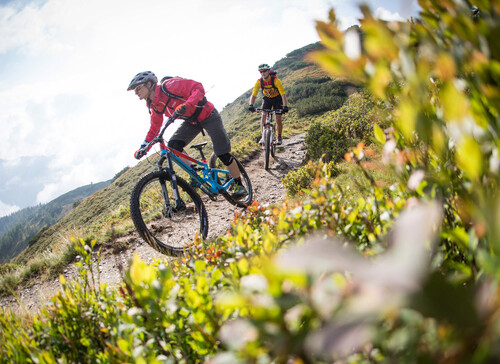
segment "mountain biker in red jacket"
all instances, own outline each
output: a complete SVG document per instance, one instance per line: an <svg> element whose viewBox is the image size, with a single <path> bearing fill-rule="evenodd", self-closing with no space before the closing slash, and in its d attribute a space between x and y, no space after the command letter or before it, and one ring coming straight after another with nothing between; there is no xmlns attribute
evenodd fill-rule
<svg viewBox="0 0 500 364"><path fill-rule="evenodd" d="M256 111L254 105L253 105L260 89L262 89L263 95L263 100L262 109L266 109L270 110L273 109L280 110L284 113L288 112L287 99L281 80L271 72L269 65L265 64L260 64L258 70L262 76L255 84L250 98L248 107L249 111L254 112ZM282 145L282 117L281 112L276 112L277 135L278 134L277 144ZM261 132L268 113L262 112L261 121ZM262 137L259 143L263 143Z"/></svg>
<svg viewBox="0 0 500 364"><path fill-rule="evenodd" d="M241 181L241 177L238 166L231 153L231 144L224 127L220 114L211 102L207 101L204 88L201 83L191 80L178 77L165 77L160 85L156 76L150 70L136 74L126 90L134 90L140 100L145 100L150 114L150 127L143 143L138 151L134 155L136 159L140 159L143 155L140 150L157 136L163 123L163 116L171 117L176 110L179 118L184 120L168 141L168 147L181 152L204 128L212 140L214 152L227 168L235 181L232 196L237 198L245 196L247 192Z"/></svg>

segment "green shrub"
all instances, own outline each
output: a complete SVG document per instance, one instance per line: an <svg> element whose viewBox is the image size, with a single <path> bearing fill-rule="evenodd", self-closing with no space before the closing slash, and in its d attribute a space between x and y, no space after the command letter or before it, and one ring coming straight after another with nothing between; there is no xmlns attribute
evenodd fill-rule
<svg viewBox="0 0 500 364"><path fill-rule="evenodd" d="M364 93L356 93L351 95L342 107L332 113L330 117L323 121L318 121L311 125L306 135L305 141L307 148L307 155L309 160L316 160L325 154L325 161L333 161L338 162L342 160L349 147L354 147L360 142L370 142L372 137L374 124L379 121L378 113L375 111L374 104Z"/></svg>
<svg viewBox="0 0 500 364"><path fill-rule="evenodd" d="M327 97L323 96L317 96L310 98L304 99L300 99L293 103L293 107L297 109L297 115L300 117L307 115L311 115L316 114L323 112L337 109L342 106L343 102L345 101L345 97L341 96L331 96Z"/></svg>
<svg viewBox="0 0 500 364"><path fill-rule="evenodd" d="M294 197L302 192L303 190L311 188L313 182L320 174L322 172L334 177L339 174L339 169L337 164L332 161L326 164L309 161L306 165L301 167L296 171L290 171L286 176L282 178L282 182L286 190L289 197Z"/></svg>
<svg viewBox="0 0 500 364"><path fill-rule="evenodd" d="M299 117L310 114L314 114L337 109L342 105L347 98L345 87L345 83L333 80L329 77L315 78L308 77L299 81L287 89L287 97L290 103L296 110Z"/></svg>

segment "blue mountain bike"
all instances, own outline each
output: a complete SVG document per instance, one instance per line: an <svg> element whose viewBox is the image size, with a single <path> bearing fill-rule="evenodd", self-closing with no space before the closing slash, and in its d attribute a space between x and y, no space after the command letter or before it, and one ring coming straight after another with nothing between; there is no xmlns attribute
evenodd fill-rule
<svg viewBox="0 0 500 364"><path fill-rule="evenodd" d="M213 154L208 164L203 152L204 142L190 147L199 151L201 161L167 147L160 157L156 164L158 169L145 175L137 182L132 192L130 202L130 211L133 222L140 236L151 246L162 253L168 255L182 255L197 237L205 239L207 235L209 226L206 208L196 188L205 193L211 199L215 201L220 194L232 204L241 207L247 207L252 201L253 192L250 179L241 163L236 160L241 176L242 185L246 188L247 195L240 198L233 197L231 191L233 187L234 180L227 170L216 166L217 158ZM144 156L153 145L159 143L164 143L163 134L176 118L175 114L166 121L157 137L140 150ZM190 182L177 175L174 169L174 163L187 173L190 178Z"/></svg>

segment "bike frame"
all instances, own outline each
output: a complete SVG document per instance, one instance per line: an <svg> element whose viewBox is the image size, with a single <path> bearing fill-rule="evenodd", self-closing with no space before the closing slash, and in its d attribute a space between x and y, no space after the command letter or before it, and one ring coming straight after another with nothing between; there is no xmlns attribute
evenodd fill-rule
<svg viewBox="0 0 500 364"><path fill-rule="evenodd" d="M175 178L176 174L173 168L173 163L177 164L182 169L192 177L194 181L200 185L199 188L210 197L214 197L224 191L227 191L234 181L230 176L229 171L220 169L213 169L209 167L207 163L200 161L174 149L166 147L166 152L157 163L159 170L166 170L172 177L172 183L175 183L174 191L177 191ZM226 176L227 181L223 184L219 184L217 180L217 174L222 174ZM199 166L202 175L198 174L198 171L191 166L187 165L183 160L187 160L190 162ZM162 166L165 160L167 160L167 167Z"/></svg>
<svg viewBox="0 0 500 364"><path fill-rule="evenodd" d="M210 168L207 163L200 161L174 149L165 146L166 153L160 157L157 163L158 169L166 171L171 178L171 183L176 203L176 209L182 209L182 201L179 195L177 184L176 173L173 166L174 162L189 175L199 184L199 188L213 200L215 200L216 196L228 190L235 180L230 177L229 171L220 169ZM174 113L163 126L158 135L143 148L145 152L156 143L164 144L163 135L165 131L176 119L178 115ZM168 192L165 185L165 181L161 181L162 189L166 204L167 210L170 206ZM199 172L185 163L183 159L200 166L202 173L202 177L196 172ZM223 184L218 183L217 177L219 173L225 176ZM162 166L166 159L167 167Z"/></svg>

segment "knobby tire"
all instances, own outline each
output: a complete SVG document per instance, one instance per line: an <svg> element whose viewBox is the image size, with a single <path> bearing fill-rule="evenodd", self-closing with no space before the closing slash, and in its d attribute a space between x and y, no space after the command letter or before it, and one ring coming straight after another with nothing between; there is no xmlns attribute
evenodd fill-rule
<svg viewBox="0 0 500 364"><path fill-rule="evenodd" d="M265 157L265 170L268 170L269 168L269 163L271 148L272 141L271 140L271 136L272 138L271 131L267 127L264 133Z"/></svg>
<svg viewBox="0 0 500 364"><path fill-rule="evenodd" d="M171 183L171 176L165 171L156 171L143 176L137 183L132 192L130 202L130 211L133 222L139 234L147 243L160 252L167 255L178 256L184 254L197 237L206 238L208 231L208 219L205 207L198 193L182 178L176 177L179 193L185 205L184 209L168 213L165 208L163 193L160 181L164 181L167 188L171 205L175 206L175 201Z"/></svg>

